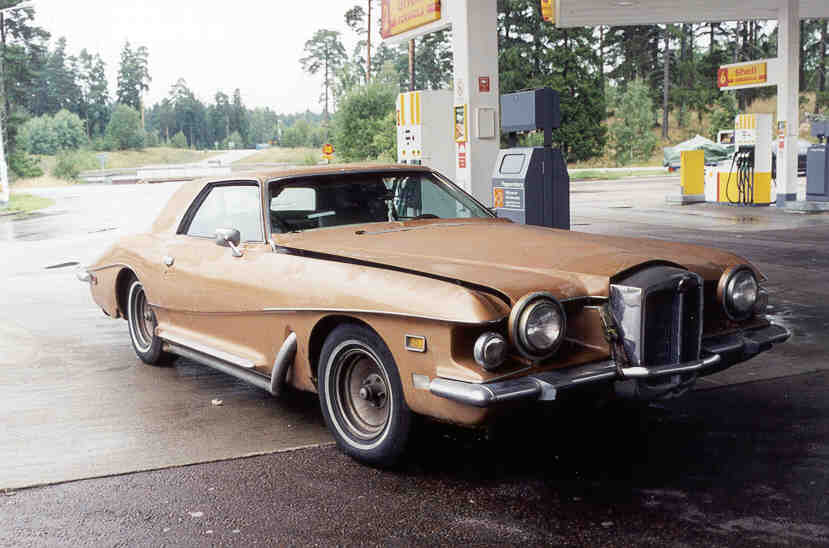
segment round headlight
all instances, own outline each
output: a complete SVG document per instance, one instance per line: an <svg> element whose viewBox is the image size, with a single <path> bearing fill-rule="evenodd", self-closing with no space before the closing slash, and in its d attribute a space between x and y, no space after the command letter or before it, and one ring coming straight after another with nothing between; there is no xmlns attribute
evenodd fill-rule
<svg viewBox="0 0 829 548"><path fill-rule="evenodd" d="M532 359L544 359L551 356L557 349L563 338L566 331L566 320L564 312L559 302L551 295L547 293L535 293L524 297L516 304L511 315L511 332L516 346L523 355Z"/></svg>
<svg viewBox="0 0 829 548"><path fill-rule="evenodd" d="M723 304L727 315L732 319L739 320L748 318L752 313L759 298L760 288L753 271L746 267L733 270L725 273L724 286L722 293Z"/></svg>
<svg viewBox="0 0 829 548"><path fill-rule="evenodd" d="M502 365L506 357L508 345L505 337L498 333L492 332L486 332L479 336L474 345L474 357L477 363L487 371L491 371L496 369Z"/></svg>

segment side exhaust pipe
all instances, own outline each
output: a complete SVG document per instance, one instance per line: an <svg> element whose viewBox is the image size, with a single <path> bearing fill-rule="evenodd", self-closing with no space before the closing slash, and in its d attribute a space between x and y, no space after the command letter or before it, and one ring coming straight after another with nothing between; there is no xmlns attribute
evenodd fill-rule
<svg viewBox="0 0 829 548"><path fill-rule="evenodd" d="M297 338L295 333L291 332L285 340L274 361L274 365L272 370L269 391L274 397L279 397L283 391L287 373L294 361L297 345Z"/></svg>

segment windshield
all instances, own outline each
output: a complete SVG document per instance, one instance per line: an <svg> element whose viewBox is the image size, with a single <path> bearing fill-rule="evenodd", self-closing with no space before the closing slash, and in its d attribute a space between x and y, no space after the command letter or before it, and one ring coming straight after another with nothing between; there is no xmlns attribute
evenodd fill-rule
<svg viewBox="0 0 829 548"><path fill-rule="evenodd" d="M288 182L276 181L269 184L272 233L288 232L354 224L425 219L491 218L492 214L463 191L427 172L414 173L334 175L314 177Z"/></svg>

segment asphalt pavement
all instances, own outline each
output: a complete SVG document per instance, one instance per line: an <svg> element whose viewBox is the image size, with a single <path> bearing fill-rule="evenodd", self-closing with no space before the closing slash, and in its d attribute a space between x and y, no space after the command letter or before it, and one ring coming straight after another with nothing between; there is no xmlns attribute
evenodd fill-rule
<svg viewBox="0 0 829 548"><path fill-rule="evenodd" d="M706 546L829 545L829 373L824 332L829 323L827 291L829 215L793 215L770 208L664 205L664 194L675 189L676 178L651 179L573 184L573 231L646 236L721 247L749 256L768 276L774 317L794 331L791 341L769 353L704 380L684 398L638 410L618 408L597 410L564 401L524 415L486 435L431 423L421 424L409 458L398 470L377 471L351 461L332 448L313 395L293 394L281 401L183 359L170 368L144 367L132 353L124 322L105 319L73 276L74 262L83 263L124 233L143 229L176 185L82 186L35 191L58 200L55 206L30 218L0 218L0 281L6 288L0 299L0 546L94 545L499 544Z"/></svg>

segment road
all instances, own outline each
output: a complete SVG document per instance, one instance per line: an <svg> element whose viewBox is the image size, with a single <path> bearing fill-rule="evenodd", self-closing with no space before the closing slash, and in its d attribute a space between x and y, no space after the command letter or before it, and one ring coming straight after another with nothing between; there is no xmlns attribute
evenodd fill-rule
<svg viewBox="0 0 829 548"><path fill-rule="evenodd" d="M197 163L200 165L213 165L218 162L222 165L230 165L235 162L253 155L259 152L257 149L244 149L240 150L231 150L219 155L210 157Z"/></svg>
<svg viewBox="0 0 829 548"><path fill-rule="evenodd" d="M793 330L792 342L749 362L703 380L689 397L648 408L645 412L587 412L564 403L526 421L529 426L499 430L490 438L435 424L422 425L411 458L397 471L378 471L355 464L332 448L313 396L298 393L280 401L183 359L170 368L145 367L132 354L124 322L106 319L97 309L67 263L84 263L122 234L142 229L176 185L86 186L36 191L55 198L56 205L37 216L22 220L0 219L0 248L7 259L0 267L0 279L9 290L0 301L0 487L0 545L318 544L439 544L720 545L824 545L829 542L829 408L825 329L829 323L827 284L829 217L785 214L769 208L664 205L664 195L678 184L675 178L573 184L573 224L576 231L648 236L723 247L750 256L769 277L775 318Z"/></svg>

